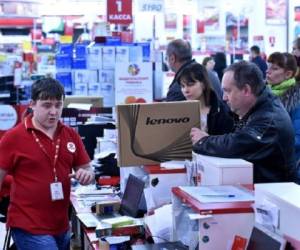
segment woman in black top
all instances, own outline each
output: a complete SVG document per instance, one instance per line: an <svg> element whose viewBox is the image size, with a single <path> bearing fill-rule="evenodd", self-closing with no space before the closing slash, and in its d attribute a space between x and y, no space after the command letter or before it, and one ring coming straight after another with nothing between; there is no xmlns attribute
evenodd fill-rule
<svg viewBox="0 0 300 250"><path fill-rule="evenodd" d="M221 100L219 100L217 96L213 90L210 83L208 79L207 72L206 68L200 64L195 62L187 66L183 71L179 79L179 81L181 88L183 94L187 100L200 100L201 124L201 129L207 131L208 134L213 135L218 135L230 132L233 130L233 118L228 108L225 103Z"/></svg>

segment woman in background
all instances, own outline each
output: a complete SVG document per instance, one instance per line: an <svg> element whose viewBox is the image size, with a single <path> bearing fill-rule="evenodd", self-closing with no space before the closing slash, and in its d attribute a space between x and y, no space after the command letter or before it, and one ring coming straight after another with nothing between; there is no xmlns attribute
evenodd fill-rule
<svg viewBox="0 0 300 250"><path fill-rule="evenodd" d="M213 58L214 57L205 57L202 62L202 65L207 69L205 70L213 72L218 78L218 75L216 71L214 70L215 62Z"/></svg>
<svg viewBox="0 0 300 250"><path fill-rule="evenodd" d="M202 65L195 62L186 67L183 71L179 79L179 81L181 88L183 94L187 100L200 100L201 124L201 129L207 131L208 134L213 135L218 135L230 132L233 130L233 119L231 114L228 108L217 96L213 90L210 83L208 79L207 72L206 68Z"/></svg>
<svg viewBox="0 0 300 250"><path fill-rule="evenodd" d="M221 52L217 52L214 57L215 63L214 69L217 73L220 80L221 81L222 81L223 73L224 69L227 68L226 56L225 53Z"/></svg>
<svg viewBox="0 0 300 250"><path fill-rule="evenodd" d="M266 72L267 83L271 88L273 94L279 97L290 116L292 121L295 132L295 143L296 159L298 163L300 156L300 86L299 82L296 82L295 76L297 72L297 62L294 56L289 53L285 53L275 52L270 55L268 59L269 66Z"/></svg>

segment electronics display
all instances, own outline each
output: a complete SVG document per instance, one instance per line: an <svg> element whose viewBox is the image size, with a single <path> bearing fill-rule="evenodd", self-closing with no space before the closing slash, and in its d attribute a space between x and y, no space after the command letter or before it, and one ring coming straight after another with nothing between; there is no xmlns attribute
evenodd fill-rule
<svg viewBox="0 0 300 250"><path fill-rule="evenodd" d="M141 180L134 176L134 175L130 174L128 178L126 187L125 188L124 194L121 201L120 211L119 211L121 215L127 215L133 217L138 217L140 216L139 205L143 194L145 183Z"/></svg>
<svg viewBox="0 0 300 250"><path fill-rule="evenodd" d="M272 250L285 250L286 242L286 240L281 236L258 224L255 224L251 233L251 235L248 243L247 250L263 250L267 249Z"/></svg>

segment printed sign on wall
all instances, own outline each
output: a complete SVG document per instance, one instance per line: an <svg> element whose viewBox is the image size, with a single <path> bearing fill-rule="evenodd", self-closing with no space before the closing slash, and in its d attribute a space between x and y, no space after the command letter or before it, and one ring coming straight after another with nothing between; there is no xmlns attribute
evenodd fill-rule
<svg viewBox="0 0 300 250"><path fill-rule="evenodd" d="M136 63L117 63L115 69L115 85L116 101L116 105L120 104L139 103L148 103L153 101L153 92L152 69L152 63L140 63L134 62Z"/></svg>
<svg viewBox="0 0 300 250"><path fill-rule="evenodd" d="M163 13L164 11L164 0L139 0L138 3L139 11L142 12L158 12Z"/></svg>
<svg viewBox="0 0 300 250"><path fill-rule="evenodd" d="M12 128L16 125L18 116L16 110L10 105L0 105L0 130L5 131Z"/></svg>

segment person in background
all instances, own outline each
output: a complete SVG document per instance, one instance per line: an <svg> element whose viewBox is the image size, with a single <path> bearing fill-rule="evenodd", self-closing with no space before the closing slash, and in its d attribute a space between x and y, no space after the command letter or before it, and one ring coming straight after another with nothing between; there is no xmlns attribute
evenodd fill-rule
<svg viewBox="0 0 300 250"><path fill-rule="evenodd" d="M294 136L292 124L288 114L282 105L279 99L274 96L264 82L260 69L253 63L242 61L233 64L226 69L222 80L223 98L229 106L231 110L239 116L239 122L236 124L234 132L221 135L210 135L206 132L197 128L192 128L190 134L193 145L193 151L197 153L206 155L229 158L241 158L253 163L254 169L254 183L282 182L297 181L297 169L295 164L294 149Z"/></svg>
<svg viewBox="0 0 300 250"><path fill-rule="evenodd" d="M263 79L266 79L266 71L268 67L266 62L265 61L261 56L260 49L258 46L255 45L250 48L250 56L251 62L255 63L262 72L263 74Z"/></svg>
<svg viewBox="0 0 300 250"><path fill-rule="evenodd" d="M206 67L207 70L212 70L210 71L214 70L215 62L213 58L211 57L205 57L202 62L202 65Z"/></svg>
<svg viewBox="0 0 300 250"><path fill-rule="evenodd" d="M54 249L65 250L69 249L70 240L68 210L70 202L70 178L75 177L84 186L94 181L94 174L89 164L90 160L79 135L73 129L66 126L60 122L65 94L62 85L54 79L46 78L35 82L32 87L30 107L33 112L24 118L23 122L5 133L0 142L0 190L5 176L8 172L13 176L7 224L11 231L14 242L19 250L40 249ZM70 173L74 170L75 174Z"/></svg>
<svg viewBox="0 0 300 250"><path fill-rule="evenodd" d="M294 39L292 53L294 56L296 60L297 64L297 72L295 76L297 82L299 82L300 80L300 37L298 37L295 41Z"/></svg>
<svg viewBox="0 0 300 250"><path fill-rule="evenodd" d="M214 57L205 57L202 62L202 65L206 67L207 71L211 71L212 72L218 77L217 73L215 72L217 71L214 71L215 62L213 58Z"/></svg>
<svg viewBox="0 0 300 250"><path fill-rule="evenodd" d="M225 53L221 52L217 52L214 56L214 58L215 64L214 69L217 73L219 80L222 81L223 73L227 66L226 57Z"/></svg>
<svg viewBox="0 0 300 250"><path fill-rule="evenodd" d="M200 100L201 129L207 132L212 135L224 134L233 130L233 119L229 112L228 108L217 96L212 88L208 77L206 68L202 65L196 62L190 64L184 68L180 76L179 80L181 88L183 94L187 100Z"/></svg>
<svg viewBox="0 0 300 250"><path fill-rule="evenodd" d="M171 84L170 84L166 98L166 101L181 101L186 99L182 93L180 85L178 80L184 68L190 64L196 62L192 57L192 51L191 46L189 42L181 39L177 39L170 42L167 47L166 54L166 59L169 67L174 73L175 71L175 76ZM222 97L221 84L217 77L210 71L208 71L208 77L211 83L214 90L220 99Z"/></svg>
<svg viewBox="0 0 300 250"><path fill-rule="evenodd" d="M298 81L297 83L295 77L297 70L297 63L295 57L289 53L285 53L275 52L270 55L268 59L269 67L267 71L267 83L271 88L274 95L278 96L286 110L287 110L291 118L295 133L295 145L296 161L299 162L300 158L300 85Z"/></svg>

